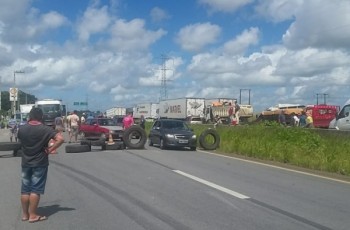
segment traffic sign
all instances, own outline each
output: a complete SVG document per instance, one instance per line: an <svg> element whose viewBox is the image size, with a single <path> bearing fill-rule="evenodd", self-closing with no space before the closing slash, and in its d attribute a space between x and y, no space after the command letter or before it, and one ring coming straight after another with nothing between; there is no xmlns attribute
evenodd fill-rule
<svg viewBox="0 0 350 230"><path fill-rule="evenodd" d="M88 104L88 102L73 102L73 105L76 106L87 106Z"/></svg>

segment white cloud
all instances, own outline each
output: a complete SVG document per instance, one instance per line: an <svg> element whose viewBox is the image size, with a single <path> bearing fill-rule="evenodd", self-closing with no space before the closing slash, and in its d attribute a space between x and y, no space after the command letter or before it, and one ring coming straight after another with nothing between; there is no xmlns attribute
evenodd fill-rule
<svg viewBox="0 0 350 230"><path fill-rule="evenodd" d="M134 19L128 22L128 21L120 19L115 22L111 29L111 34L112 36L109 42L109 45L117 50L132 51L138 51L147 49L148 47L159 39L166 34L166 31L159 29L156 31L150 31L145 29L145 24L144 20L138 19Z"/></svg>
<svg viewBox="0 0 350 230"><path fill-rule="evenodd" d="M111 21L111 18L108 13L108 8L109 7L105 6L99 9L97 8L92 8L90 7L85 11L83 16L79 24L77 29L79 38L81 41L85 41L89 40L90 36L96 33L100 33L105 31L109 25Z"/></svg>
<svg viewBox="0 0 350 230"><path fill-rule="evenodd" d="M199 23L195 24L189 25L181 29L178 33L176 39L177 43L182 47L182 49L189 51L198 51L210 44L211 44L215 43L217 39L221 32L221 28L219 26L211 24L212 23L204 23L200 24Z"/></svg>
<svg viewBox="0 0 350 230"><path fill-rule="evenodd" d="M235 39L229 41L224 44L224 52L228 54L243 54L250 45L255 45L258 43L259 39L259 29L257 28L249 28L251 29L244 30L242 34L238 35Z"/></svg>
<svg viewBox="0 0 350 230"><path fill-rule="evenodd" d="M288 48L295 49L307 48L308 47L327 48L331 49L338 48L350 48L350 13L350 1L338 0L331 1L317 0L304 1L305 2L300 10L295 14L295 20L291 25L283 36L283 42Z"/></svg>
<svg viewBox="0 0 350 230"><path fill-rule="evenodd" d="M198 0L199 3L205 5L209 7L210 11L214 11L214 12L218 11L227 12L233 12L237 10L239 8L248 4L252 3L255 0Z"/></svg>
<svg viewBox="0 0 350 230"><path fill-rule="evenodd" d="M153 7L150 13L150 17L151 16L153 22L160 22L162 21L170 18L170 15L164 10L158 7Z"/></svg>
<svg viewBox="0 0 350 230"><path fill-rule="evenodd" d="M274 22L280 22L293 19L294 17L304 4L305 0L269 0L270 1L263 0L259 0L258 4L255 8L258 13L267 19Z"/></svg>

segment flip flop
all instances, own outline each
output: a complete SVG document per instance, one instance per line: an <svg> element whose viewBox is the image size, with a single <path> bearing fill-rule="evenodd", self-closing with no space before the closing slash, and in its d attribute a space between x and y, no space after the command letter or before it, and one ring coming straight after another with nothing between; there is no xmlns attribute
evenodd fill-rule
<svg viewBox="0 0 350 230"><path fill-rule="evenodd" d="M30 220L29 219L29 223L33 223L46 220L48 218L45 216L38 216L36 219Z"/></svg>

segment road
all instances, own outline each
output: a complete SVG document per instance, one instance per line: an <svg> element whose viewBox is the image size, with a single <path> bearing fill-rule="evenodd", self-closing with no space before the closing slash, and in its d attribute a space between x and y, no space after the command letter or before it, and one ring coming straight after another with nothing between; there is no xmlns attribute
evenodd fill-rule
<svg viewBox="0 0 350 230"><path fill-rule="evenodd" d="M88 153L65 153L64 149L65 143L59 150L59 154L50 156L49 172L45 195L41 199L39 212L48 216L48 220L32 224L21 221L20 192L20 157L11 157L10 152L0 152L0 166L1 170L0 183L0 230L40 229L61 230L81 230L85 229L98 230L166 230L170 229L183 230L233 230L292 230L301 229L310 230L321 229L348 230L350 225L350 182L331 179L241 159L220 156L202 151L162 150L156 147L147 147L143 150L130 150L100 151L98 146ZM7 130L0 130L0 141L8 141Z"/></svg>

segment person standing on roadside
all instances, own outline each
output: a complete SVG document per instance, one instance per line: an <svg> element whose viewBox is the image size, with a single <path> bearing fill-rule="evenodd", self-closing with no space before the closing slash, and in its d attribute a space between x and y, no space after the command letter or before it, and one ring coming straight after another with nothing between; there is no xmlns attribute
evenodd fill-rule
<svg viewBox="0 0 350 230"><path fill-rule="evenodd" d="M146 119L145 121L144 115L141 115L140 122L140 127L144 129L145 129L145 125Z"/></svg>
<svg viewBox="0 0 350 230"><path fill-rule="evenodd" d="M74 110L72 115L70 116L69 125L70 123L70 128L71 130L69 143L71 143L73 137L74 135L74 139L76 143L77 141L77 140L79 129L79 125L80 119L78 115L77 116L77 112L78 111Z"/></svg>
<svg viewBox="0 0 350 230"><path fill-rule="evenodd" d="M56 150L64 141L62 134L43 124L43 111L39 108L33 108L29 114L29 120L27 124L23 125L19 128L18 136L23 150L21 168L22 168L21 189L22 220L23 221L28 221L31 223L46 220L47 216L42 216L37 213L38 204L40 200L40 196L44 194L47 177L49 161L48 158L48 154ZM54 141L53 145L49 146L47 145L52 138Z"/></svg>
<svg viewBox="0 0 350 230"><path fill-rule="evenodd" d="M235 112L234 110L234 106L233 108L231 101L229 104L228 116L229 114L229 125L231 125L233 121Z"/></svg>
<svg viewBox="0 0 350 230"><path fill-rule="evenodd" d="M281 110L279 116L278 117L278 121L281 125L286 126L286 120L285 111L283 110Z"/></svg>
<svg viewBox="0 0 350 230"><path fill-rule="evenodd" d="M60 116L58 117L56 117L54 121L55 129L55 130L59 132L63 132L64 128L64 122L62 117Z"/></svg>
<svg viewBox="0 0 350 230"><path fill-rule="evenodd" d="M123 119L123 128L124 130L128 128L134 124L134 120L131 113L129 112Z"/></svg>
<svg viewBox="0 0 350 230"><path fill-rule="evenodd" d="M235 110L234 108L235 114L234 115L236 119L236 125L240 124L239 123L240 114L239 110L240 112L240 106L237 102L235 99L235 101L234 104L235 102L234 106Z"/></svg>
<svg viewBox="0 0 350 230"><path fill-rule="evenodd" d="M17 142L18 138L17 136L18 130L18 124L17 120L16 120L14 115L13 114L11 118L8 122L8 125L7 125L10 130L10 141L13 142L13 138L15 138L15 142Z"/></svg>

